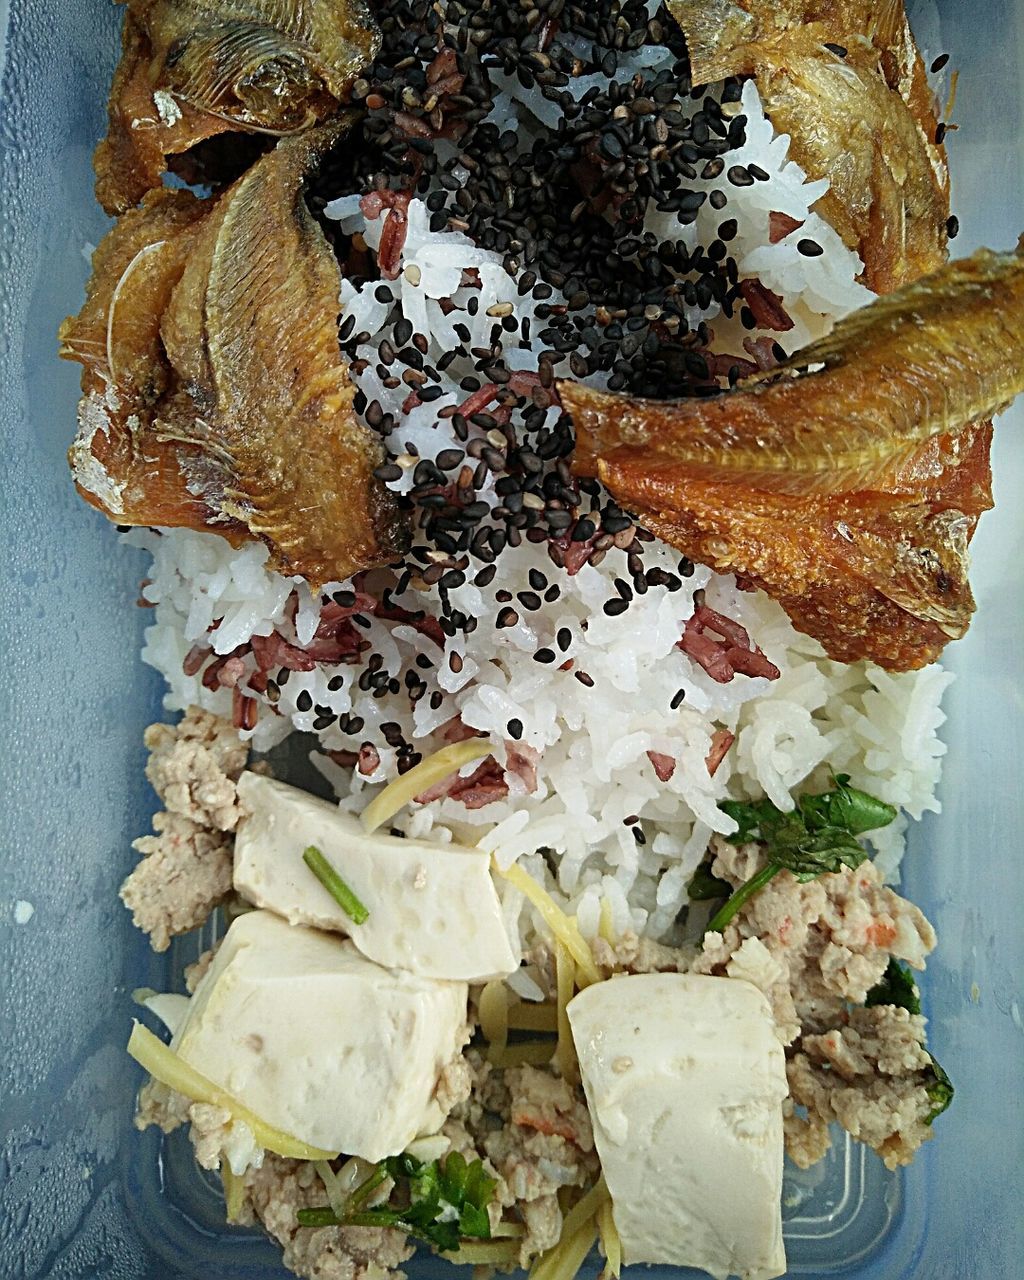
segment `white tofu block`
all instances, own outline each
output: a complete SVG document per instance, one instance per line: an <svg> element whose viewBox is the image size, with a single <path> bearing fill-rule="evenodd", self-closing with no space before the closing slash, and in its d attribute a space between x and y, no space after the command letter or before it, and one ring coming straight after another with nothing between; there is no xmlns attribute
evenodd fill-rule
<svg viewBox="0 0 1024 1280"><path fill-rule="evenodd" d="M477 982L506 976L518 969L520 956L508 938L487 854L458 845L441 845L365 832L357 819L328 802L290 786L246 771L239 780L239 794L245 815L239 825L235 843L234 886L248 901L276 912L291 922L347 934L363 954L387 967L404 969L423 976ZM370 912L366 922L356 925L303 862L303 852L314 844Z"/></svg>
<svg viewBox="0 0 1024 1280"><path fill-rule="evenodd" d="M767 1280L785 1273L781 1215L783 1149L782 1104L787 1092L784 1058L765 996L745 980L668 973L628 976L589 986L569 1003L568 1014L625 1263L662 1263L704 1269L719 1280L735 1275L747 1280Z"/></svg>
<svg viewBox="0 0 1024 1280"><path fill-rule="evenodd" d="M171 1044L184 1061L232 1094L265 1121L312 1145L375 1161L404 1150L417 1135L435 1133L446 1118L433 1096L442 1070L460 1051L465 1039L468 990L466 984L433 980L387 970L362 957L349 940L290 924L269 912L253 911L236 918L196 990L187 1017Z"/></svg>

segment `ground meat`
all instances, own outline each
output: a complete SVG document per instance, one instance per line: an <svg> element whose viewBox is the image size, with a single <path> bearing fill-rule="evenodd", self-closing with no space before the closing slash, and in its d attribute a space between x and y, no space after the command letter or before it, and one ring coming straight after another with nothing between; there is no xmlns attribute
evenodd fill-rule
<svg viewBox="0 0 1024 1280"><path fill-rule="evenodd" d="M559 1242L563 1221L563 1215L556 1194L550 1194L522 1203L521 1214L527 1233L520 1242L519 1263L524 1270L533 1258L553 1247Z"/></svg>
<svg viewBox="0 0 1024 1280"><path fill-rule="evenodd" d="M233 1120L229 1110L211 1104L195 1103L157 1081L150 1080L139 1092L134 1123L141 1130L155 1125L167 1134L187 1123L196 1161L205 1170L218 1170L225 1155L236 1172L243 1172L250 1166L259 1167L265 1156L263 1149L257 1146L251 1129L243 1122Z"/></svg>
<svg viewBox="0 0 1024 1280"><path fill-rule="evenodd" d="M223 833L205 829L186 817L168 812L155 814L153 823L156 834L137 839L132 846L144 856L122 886L119 896L133 914L134 924L148 934L154 951L166 951L172 936L186 932L202 924L211 912L232 890L233 847L231 838Z"/></svg>
<svg viewBox="0 0 1024 1280"><path fill-rule="evenodd" d="M780 872L752 898L722 933L707 934L694 971L739 976L729 965L747 939L758 938L779 968L772 982L754 980L769 996L783 1044L792 1044L801 1032L826 1031L837 1024L849 1004L862 1004L869 990L880 981L892 955L919 969L935 944L934 930L919 909L886 886L872 863L866 862L856 870L846 868L803 884L787 871ZM738 887L760 867L763 853L755 843L737 847L717 838L713 843L713 874Z"/></svg>
<svg viewBox="0 0 1024 1280"><path fill-rule="evenodd" d="M145 856L122 886L121 898L133 913L135 925L149 934L154 951L167 950L171 937L200 926L231 891L233 848L231 835L239 816L236 781L246 762L248 751L229 722L193 707L176 726L153 724L143 736L151 755L145 772L167 809L153 817L154 834L135 841L133 847Z"/></svg>
<svg viewBox="0 0 1024 1280"><path fill-rule="evenodd" d="M212 947L204 951L195 962L184 967L184 976L186 988L190 994L194 993L200 981L209 968L219 947L219 942Z"/></svg>
<svg viewBox="0 0 1024 1280"><path fill-rule="evenodd" d="M639 936L633 930L627 930L612 944L599 937L592 940L591 949L597 964L609 973L618 972L637 974L660 972L687 972L694 961L694 952L671 947L648 938Z"/></svg>
<svg viewBox="0 0 1024 1280"><path fill-rule="evenodd" d="M834 1121L877 1152L890 1169L909 1163L922 1143L932 1136L931 1126L926 1122L933 1105L927 1089L933 1081L930 1056L925 1047L925 1019L893 1005L851 1009L846 1023L823 1034L805 1036L787 1068L792 1103L807 1108L806 1120L790 1107L786 1120L787 1151L797 1164L806 1167L822 1156L829 1145L827 1125Z"/></svg>
<svg viewBox="0 0 1024 1280"><path fill-rule="evenodd" d="M413 1249L404 1233L395 1230L361 1227L300 1228L295 1215L300 1208L320 1206L327 1202L324 1187L312 1164L284 1159L268 1153L261 1168L249 1170L245 1177L245 1203L266 1229L283 1247L283 1263L295 1273L310 1280L385 1280L390 1275L405 1276L398 1268L412 1256Z"/></svg>
<svg viewBox="0 0 1024 1280"><path fill-rule="evenodd" d="M524 1267L557 1238L562 1221L556 1194L561 1186L589 1186L600 1173L591 1124L582 1090L561 1079L552 1069L527 1066L497 1070L474 1049L465 1055L473 1074L472 1092L466 1101L457 1106L442 1130L454 1147L469 1160L479 1157L497 1182L496 1201L508 1216L525 1224L527 1235L521 1242L520 1263Z"/></svg>
<svg viewBox="0 0 1024 1280"><path fill-rule="evenodd" d="M326 1191L313 1165L261 1152L259 1163L253 1163L243 1174L244 1195L237 1221L250 1225L257 1220L283 1245L283 1262L295 1273L310 1280L386 1280L391 1273L402 1280L400 1265L411 1257L413 1250L403 1232L370 1228L299 1228L296 1216L297 1209L326 1204ZM223 1151L237 1141L230 1114L222 1108L193 1102L156 1081L149 1081L140 1092L135 1122L140 1130L154 1124L167 1134L187 1122L197 1161L203 1168L218 1169Z"/></svg>
<svg viewBox="0 0 1024 1280"><path fill-rule="evenodd" d="M458 1105L470 1098L474 1077L473 1071L465 1057L460 1054L443 1068L439 1077L434 1096L442 1111L447 1115ZM469 1037L467 1028L467 1041Z"/></svg>
<svg viewBox="0 0 1024 1280"><path fill-rule="evenodd" d="M146 767L147 776L168 812L186 817L198 825L222 831L233 831L240 815L235 782L247 762L248 750L231 723L193 706L177 725L155 724L146 729L144 741L151 754Z"/></svg>
<svg viewBox="0 0 1024 1280"><path fill-rule="evenodd" d="M157 1126L165 1133L170 1133L178 1128L188 1120L189 1100L156 1080L149 1079L139 1092L134 1123L140 1131L152 1126Z"/></svg>

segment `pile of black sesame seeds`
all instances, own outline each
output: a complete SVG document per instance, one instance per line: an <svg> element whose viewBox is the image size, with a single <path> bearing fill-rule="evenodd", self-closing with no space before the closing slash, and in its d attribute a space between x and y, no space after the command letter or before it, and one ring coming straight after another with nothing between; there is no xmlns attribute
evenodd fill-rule
<svg viewBox="0 0 1024 1280"><path fill-rule="evenodd" d="M500 256L521 297L533 301L534 330L508 306L495 307L489 345L471 348L468 327L454 326L464 346L429 364L427 342L396 309L392 335L378 345L376 371L387 388L407 387L421 405L442 396L441 377L455 360L472 361L472 371L459 379L467 409L440 408L455 437L428 458L402 439L401 417L359 393L355 408L385 440L392 458L377 473L391 483L411 466L414 484L407 496L417 533L392 594L399 599L411 587L436 594L440 624L447 635L472 632L477 622L452 606L448 593L468 580L489 586L504 548L526 541L545 544L553 572L515 604L528 612L557 600L561 573L618 553L624 562L604 611L613 617L651 588L677 590L693 568L684 558L675 573L644 566L644 547L652 538L597 483L574 478L568 465L575 441L567 416L551 424L556 376L595 377L611 389L658 398L715 395L739 372L708 367L710 333L702 321L691 327L686 312L712 307L756 330L729 247L737 228L727 209L730 189L769 179L758 166L729 164L729 154L745 142L740 80L730 80L710 91L692 85L683 37L663 6L652 16L644 0L518 0L386 0L376 9L384 40L379 58L353 86L353 101L365 111L358 136L347 145L343 172L322 174L315 203L353 191L394 193L425 200L432 231L457 230ZM527 136L489 121L507 78L551 104L555 124L532 127ZM723 216L713 243L688 248L683 239L661 240L643 229L649 208L673 215L685 228L706 201ZM364 247L329 228L348 278L360 284L378 270ZM537 374L529 386L508 367L501 351L511 342L537 353ZM646 44L668 50L657 69L621 76L620 64ZM341 329L342 345L360 372L356 349L370 338L347 322ZM598 80L579 97L568 86L580 75ZM396 301L386 280L375 289L379 302Z"/></svg>

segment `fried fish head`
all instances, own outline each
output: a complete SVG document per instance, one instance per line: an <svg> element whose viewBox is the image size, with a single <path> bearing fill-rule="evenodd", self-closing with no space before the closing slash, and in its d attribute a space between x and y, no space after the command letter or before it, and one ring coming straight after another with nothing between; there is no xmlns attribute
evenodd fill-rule
<svg viewBox="0 0 1024 1280"><path fill-rule="evenodd" d="M377 55L381 35L363 0L284 0L129 0L119 64L110 94L108 134L96 150L97 197L108 213L117 214L135 205L147 191L158 185L167 167L207 140L231 131L274 137L301 130L334 114L361 69Z"/></svg>

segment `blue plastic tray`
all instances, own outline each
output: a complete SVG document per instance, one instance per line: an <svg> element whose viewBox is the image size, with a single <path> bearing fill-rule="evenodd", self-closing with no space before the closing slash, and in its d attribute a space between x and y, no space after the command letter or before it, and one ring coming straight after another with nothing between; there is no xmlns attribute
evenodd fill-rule
<svg viewBox="0 0 1024 1280"><path fill-rule="evenodd" d="M5 225L0 253L0 406L3 542L0 697L4 765L0 831L0 1064L3 1134L0 1150L0 1275L11 1280L179 1280L266 1280L283 1275L275 1248L254 1233L224 1228L219 1190L194 1168L184 1139L137 1134L130 1122L139 1073L123 1056L134 986L179 986L181 965L198 952L195 938L155 958L116 899L117 887L134 860L129 842L147 829L154 802L143 782L142 728L161 713L159 679L137 659L146 614L133 606L144 564L74 495L64 460L77 396L77 369L56 361L55 331L65 313L77 308L88 269L82 248L99 240L106 224L92 197L91 150L101 131L121 11L103 0L13 0L6 21L0 126L0 187ZM973 577L981 611L969 638L949 650L949 663L961 676L947 697L949 754L941 793L946 812L915 829L904 866L906 890L933 918L942 940L923 983L935 1050L957 1084L957 1100L910 1171L889 1176L870 1152L840 1143L829 1163L793 1184L786 1228L792 1274L878 1280L1020 1280L1024 1273L1021 1170L1024 1166L1024 1033L1021 1016L1024 952L1022 659L1024 412L1001 422L995 451L998 510L981 521ZM1013 0L917 4L919 36L929 58L947 49L962 70L951 149L962 252L980 243L1007 248L1023 229L1024 8ZM434 1280L444 1268L425 1262L412 1267L414 1280ZM36 908L27 924L14 923L18 899Z"/></svg>

